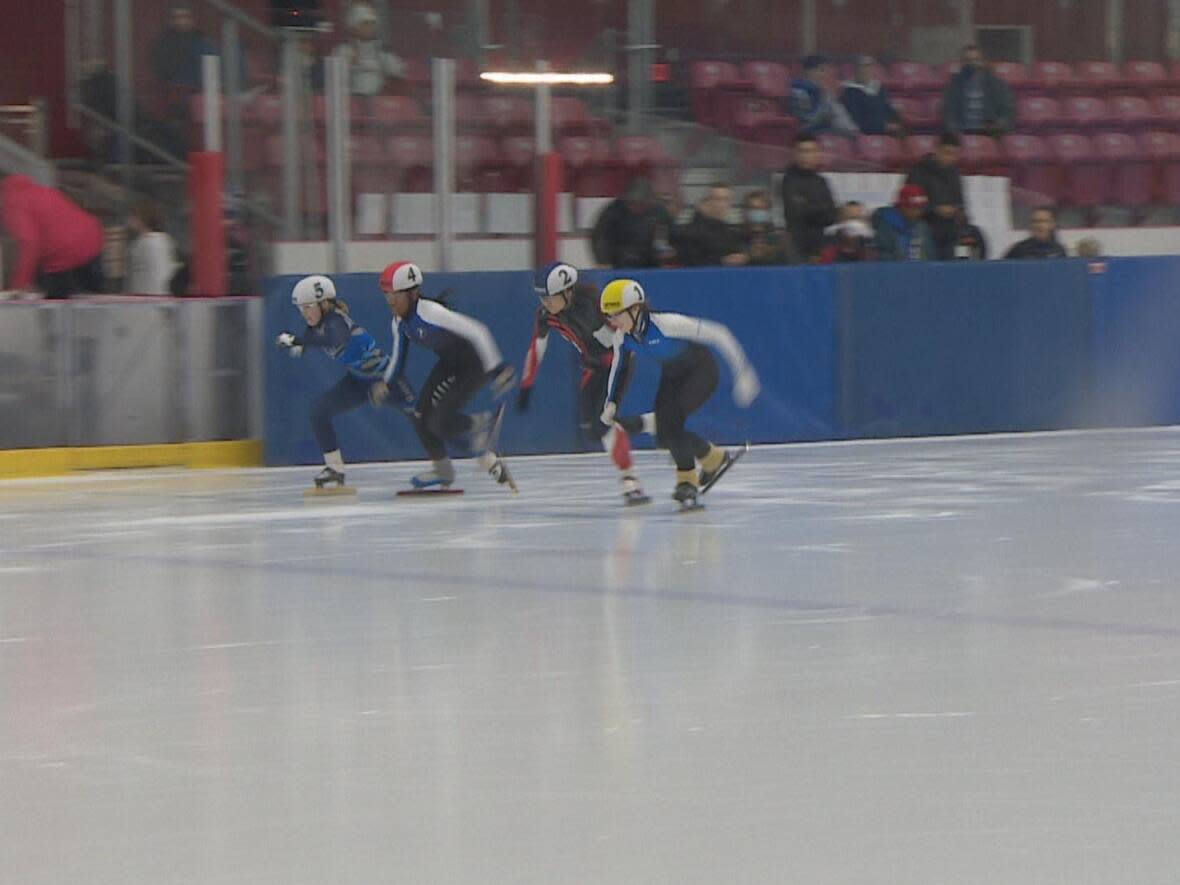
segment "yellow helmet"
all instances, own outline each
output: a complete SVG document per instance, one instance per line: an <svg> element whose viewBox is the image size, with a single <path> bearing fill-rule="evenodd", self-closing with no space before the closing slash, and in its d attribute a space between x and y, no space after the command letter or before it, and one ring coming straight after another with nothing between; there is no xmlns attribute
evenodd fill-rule
<svg viewBox="0 0 1180 885"><path fill-rule="evenodd" d="M603 313L609 316L621 313L633 306L647 303L643 288L636 281L628 279L618 279L607 284L600 295L600 307Z"/></svg>

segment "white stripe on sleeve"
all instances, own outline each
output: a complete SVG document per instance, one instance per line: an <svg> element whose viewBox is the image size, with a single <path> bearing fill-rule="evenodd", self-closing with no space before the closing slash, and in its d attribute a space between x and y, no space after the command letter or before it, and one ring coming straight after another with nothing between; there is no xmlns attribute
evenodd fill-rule
<svg viewBox="0 0 1180 885"><path fill-rule="evenodd" d="M473 345L486 372L490 372L503 362L500 352L493 337L485 325L469 316L452 311L437 302L422 300L418 303L417 313L424 321L464 338Z"/></svg>

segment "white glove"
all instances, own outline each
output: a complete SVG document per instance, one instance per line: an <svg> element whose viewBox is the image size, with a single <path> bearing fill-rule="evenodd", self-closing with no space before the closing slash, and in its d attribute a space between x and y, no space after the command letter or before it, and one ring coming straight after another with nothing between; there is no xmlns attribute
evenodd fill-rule
<svg viewBox="0 0 1180 885"><path fill-rule="evenodd" d="M752 369L747 368L739 374L734 383L733 394L734 401L742 408L746 408L756 399L760 392L760 384L756 374Z"/></svg>
<svg viewBox="0 0 1180 885"><path fill-rule="evenodd" d="M515 381L515 371L513 367L503 363L501 366L493 370L491 388L493 398L498 401L504 397L513 388Z"/></svg>
<svg viewBox="0 0 1180 885"><path fill-rule="evenodd" d="M617 411L617 405L612 401L608 401L605 405L600 416L600 421L604 424L608 426L612 425Z"/></svg>
<svg viewBox="0 0 1180 885"><path fill-rule="evenodd" d="M288 354L294 358L300 357L303 351L303 347L301 341L294 335L288 332L284 332L277 335L276 343L279 348L287 350Z"/></svg>

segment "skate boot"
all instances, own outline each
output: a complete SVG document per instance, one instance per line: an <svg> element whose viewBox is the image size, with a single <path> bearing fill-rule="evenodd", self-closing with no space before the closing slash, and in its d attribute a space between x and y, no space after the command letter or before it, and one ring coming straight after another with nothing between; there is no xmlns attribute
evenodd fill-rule
<svg viewBox="0 0 1180 885"><path fill-rule="evenodd" d="M321 472L314 479L314 484L317 489L338 488L343 488L345 483L345 473L336 470L330 466L325 466Z"/></svg>
<svg viewBox="0 0 1180 885"><path fill-rule="evenodd" d="M492 442L491 438L494 422L493 412L484 411L471 415L472 426L467 436L468 444L471 453L478 457L487 452Z"/></svg>
<svg viewBox="0 0 1180 885"><path fill-rule="evenodd" d="M429 470L411 477L411 484L415 490L445 490L450 487L454 479L453 475L449 478L445 477L434 470Z"/></svg>
<svg viewBox="0 0 1180 885"><path fill-rule="evenodd" d="M748 445L732 451L713 446L709 453L701 459L700 482L700 491L702 495L708 492L717 482L749 449Z"/></svg>
<svg viewBox="0 0 1180 885"><path fill-rule="evenodd" d="M633 476L627 473L622 480L623 496L625 506L635 506L649 503L651 499L643 491L638 480Z"/></svg>
<svg viewBox="0 0 1180 885"><path fill-rule="evenodd" d="M677 484L671 497L680 504L681 510L689 510L696 509L702 506L698 502L698 489L696 485L690 482L682 481Z"/></svg>

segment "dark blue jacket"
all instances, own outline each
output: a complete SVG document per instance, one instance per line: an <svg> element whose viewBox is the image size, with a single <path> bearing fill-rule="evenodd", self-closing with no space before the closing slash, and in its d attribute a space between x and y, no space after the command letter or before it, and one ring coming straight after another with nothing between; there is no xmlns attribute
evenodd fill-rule
<svg viewBox="0 0 1180 885"><path fill-rule="evenodd" d="M897 261L936 260L935 245L929 227L924 220L919 220L911 225L894 205L879 209L873 213L872 222L875 233L875 244L880 261Z"/></svg>
<svg viewBox="0 0 1180 885"><path fill-rule="evenodd" d="M900 116L890 103L886 90L879 83L867 84L848 82L844 87L840 100L861 132L865 134L885 134L887 123L900 122Z"/></svg>

